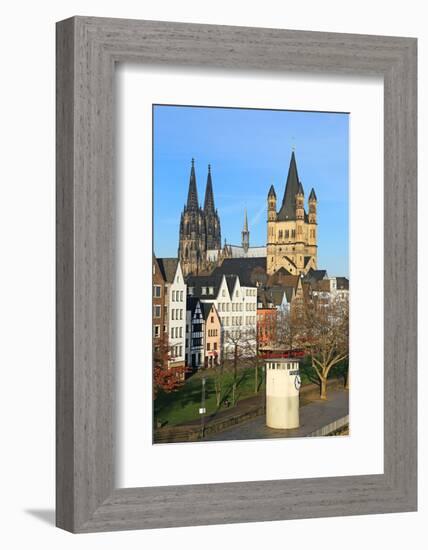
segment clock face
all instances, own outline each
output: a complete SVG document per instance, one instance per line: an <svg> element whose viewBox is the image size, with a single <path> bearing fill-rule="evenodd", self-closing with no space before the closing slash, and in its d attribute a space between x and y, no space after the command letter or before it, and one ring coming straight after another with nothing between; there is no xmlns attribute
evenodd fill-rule
<svg viewBox="0 0 428 550"><path fill-rule="evenodd" d="M296 390L299 390L301 386L301 379L299 375L297 375L295 376L295 380L294 382Z"/></svg>

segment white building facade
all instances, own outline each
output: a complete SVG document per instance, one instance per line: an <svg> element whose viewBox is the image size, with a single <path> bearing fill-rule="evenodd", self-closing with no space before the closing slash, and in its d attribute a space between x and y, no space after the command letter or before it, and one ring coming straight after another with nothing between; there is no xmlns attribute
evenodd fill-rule
<svg viewBox="0 0 428 550"><path fill-rule="evenodd" d="M257 330L257 286L242 286L239 277L235 275L222 275L220 280L210 280L210 277L199 277L194 279L197 283L194 288L189 281L189 295L196 293L202 303L214 303L220 319L222 334L222 349L227 355L234 346L233 341L248 339L248 344L251 344L251 337L256 338Z"/></svg>
<svg viewBox="0 0 428 550"><path fill-rule="evenodd" d="M166 291L166 313L168 336L169 359L168 364L169 367L181 367L185 365L185 352L186 308L187 287L183 275L180 263L177 259L171 259L159 259L158 262L163 270L166 281L165 285Z"/></svg>

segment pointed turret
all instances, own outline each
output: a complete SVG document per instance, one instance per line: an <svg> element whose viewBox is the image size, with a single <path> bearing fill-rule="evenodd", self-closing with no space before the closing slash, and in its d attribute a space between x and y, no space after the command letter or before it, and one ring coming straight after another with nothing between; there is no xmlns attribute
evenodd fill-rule
<svg viewBox="0 0 428 550"><path fill-rule="evenodd" d="M194 159L192 158L188 193L187 204L186 206L188 210L197 210L199 207L197 190L194 163Z"/></svg>
<svg viewBox="0 0 428 550"><path fill-rule="evenodd" d="M314 188L312 188L309 197L308 201L309 207L309 223L313 224L317 223L317 197L315 193Z"/></svg>
<svg viewBox="0 0 428 550"><path fill-rule="evenodd" d="M268 194L267 203L268 201L268 221L275 221L277 216L276 209L276 195L275 190L273 185L271 185Z"/></svg>
<svg viewBox="0 0 428 550"><path fill-rule="evenodd" d="M291 157L288 174L284 195L281 207L277 219L281 221L294 220L296 215L296 207L295 200L299 190L299 180L295 155L293 150Z"/></svg>
<svg viewBox="0 0 428 550"><path fill-rule="evenodd" d="M215 213L215 208L213 190L212 185L211 170L211 166L212 165L208 164L208 172L206 188L205 194L204 207L205 214L210 213Z"/></svg>

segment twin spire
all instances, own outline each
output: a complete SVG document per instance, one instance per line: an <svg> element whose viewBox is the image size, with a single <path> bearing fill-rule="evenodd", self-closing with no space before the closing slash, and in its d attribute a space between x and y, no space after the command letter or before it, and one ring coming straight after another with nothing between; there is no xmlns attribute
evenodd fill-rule
<svg viewBox="0 0 428 550"><path fill-rule="evenodd" d="M187 210L195 210L199 209L199 205L197 189L195 170L194 163L194 158L192 158L191 163L191 167L189 185L188 195L187 202ZM204 205L204 212L215 212L214 196L213 191L211 173L211 166L212 165L208 164L208 172L205 196Z"/></svg>

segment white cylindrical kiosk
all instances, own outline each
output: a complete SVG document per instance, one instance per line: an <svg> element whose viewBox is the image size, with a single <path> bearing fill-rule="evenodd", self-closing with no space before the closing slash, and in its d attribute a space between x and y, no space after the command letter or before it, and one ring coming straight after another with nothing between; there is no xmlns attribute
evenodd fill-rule
<svg viewBox="0 0 428 550"><path fill-rule="evenodd" d="M278 429L291 429L299 427L299 392L301 383L299 372L299 363L294 359L280 358L266 360L266 426Z"/></svg>

